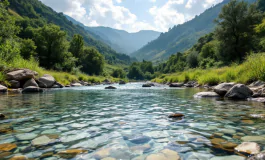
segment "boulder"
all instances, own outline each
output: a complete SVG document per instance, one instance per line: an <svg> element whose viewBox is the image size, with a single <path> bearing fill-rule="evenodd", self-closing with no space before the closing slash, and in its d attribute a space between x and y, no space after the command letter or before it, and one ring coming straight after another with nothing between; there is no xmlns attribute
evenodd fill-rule
<svg viewBox="0 0 265 160"><path fill-rule="evenodd" d="M260 97L258 98L248 98L248 101L258 102L263 103L265 103L265 97Z"/></svg>
<svg viewBox="0 0 265 160"><path fill-rule="evenodd" d="M53 140L52 140L48 137L44 135L45 136L41 136L32 140L32 145L35 146L41 146L48 145L48 144L53 142Z"/></svg>
<svg viewBox="0 0 265 160"><path fill-rule="evenodd" d="M225 97L233 99L245 99L249 98L253 95L253 91L249 89L246 85L242 84L238 84L234 86L226 93Z"/></svg>
<svg viewBox="0 0 265 160"><path fill-rule="evenodd" d="M183 85L186 87L190 88L196 86L198 83L195 81L190 81L185 84Z"/></svg>
<svg viewBox="0 0 265 160"><path fill-rule="evenodd" d="M259 87L264 86L265 82L261 81L257 81L252 83L248 86L251 87Z"/></svg>
<svg viewBox="0 0 265 160"><path fill-rule="evenodd" d="M1 113L0 114L0 119L5 119L5 115Z"/></svg>
<svg viewBox="0 0 265 160"><path fill-rule="evenodd" d="M35 80L32 78L28 80L27 80L25 84L24 83L23 88L26 88L31 86L38 87L39 87Z"/></svg>
<svg viewBox="0 0 265 160"><path fill-rule="evenodd" d="M20 82L15 80L10 80L12 81L9 81L10 86L8 87L15 89L20 88Z"/></svg>
<svg viewBox="0 0 265 160"><path fill-rule="evenodd" d="M68 88L72 86L69 85L64 86Z"/></svg>
<svg viewBox="0 0 265 160"><path fill-rule="evenodd" d="M44 90L38 87L32 86L31 86L24 88L22 91L22 93L37 93L45 91Z"/></svg>
<svg viewBox="0 0 265 160"><path fill-rule="evenodd" d="M215 92L221 96L223 96L236 84L234 83L222 83L220 84L215 87L214 88L214 92Z"/></svg>
<svg viewBox="0 0 265 160"><path fill-rule="evenodd" d="M169 84L169 87L183 87L184 85L184 83L173 83Z"/></svg>
<svg viewBox="0 0 265 160"><path fill-rule="evenodd" d="M64 88L64 85L60 84L59 82L55 82L55 83L52 88L56 88L54 87L59 88Z"/></svg>
<svg viewBox="0 0 265 160"><path fill-rule="evenodd" d="M51 88L55 83L56 82L54 77L50 75L46 74L44 75L40 78L39 79L38 81L41 83L39 84L41 88Z"/></svg>
<svg viewBox="0 0 265 160"><path fill-rule="evenodd" d="M81 87L83 85L79 83L73 83L72 82L71 87Z"/></svg>
<svg viewBox="0 0 265 160"><path fill-rule="evenodd" d="M7 87L3 86L4 85L0 85L0 92L7 92Z"/></svg>
<svg viewBox="0 0 265 160"><path fill-rule="evenodd" d="M118 88L111 86L107 86L109 87L105 87L105 89L116 89Z"/></svg>
<svg viewBox="0 0 265 160"><path fill-rule="evenodd" d="M263 151L249 158L248 160L264 160L265 158L265 151Z"/></svg>
<svg viewBox="0 0 265 160"><path fill-rule="evenodd" d="M125 85L127 83L125 81L121 80L119 83L119 85Z"/></svg>
<svg viewBox="0 0 265 160"><path fill-rule="evenodd" d="M143 84L142 87L152 87L152 85L150 84Z"/></svg>
<svg viewBox="0 0 265 160"><path fill-rule="evenodd" d="M220 97L217 93L213 92L200 92L196 94L195 93L194 98L213 98Z"/></svg>
<svg viewBox="0 0 265 160"><path fill-rule="evenodd" d="M22 92L22 89L20 88L16 89L8 89L8 93L18 94Z"/></svg>
<svg viewBox="0 0 265 160"><path fill-rule="evenodd" d="M178 113L175 113L171 114L167 117L170 118L180 118L186 116L184 114Z"/></svg>
<svg viewBox="0 0 265 160"><path fill-rule="evenodd" d="M238 145L235 149L235 151L242 153L251 154L258 154L260 151L260 147L257 143L253 142L243 142L242 144Z"/></svg>
<svg viewBox="0 0 265 160"><path fill-rule="evenodd" d="M8 80L12 80L21 81L33 78L37 75L37 73L31 70L27 69L19 69L21 70L11 71L13 72L8 72L7 75L6 74Z"/></svg>

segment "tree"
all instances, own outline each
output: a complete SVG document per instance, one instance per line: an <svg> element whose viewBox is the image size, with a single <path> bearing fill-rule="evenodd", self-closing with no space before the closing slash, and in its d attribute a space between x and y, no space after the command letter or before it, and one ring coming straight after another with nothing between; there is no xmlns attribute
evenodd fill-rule
<svg viewBox="0 0 265 160"><path fill-rule="evenodd" d="M80 35L75 34L73 37L71 43L70 41L70 46L69 50L73 55L74 56L77 58L81 59L83 55L84 43L83 37Z"/></svg>
<svg viewBox="0 0 265 160"><path fill-rule="evenodd" d="M130 67L129 69L128 78L138 80L143 80L144 78L144 74L141 70L140 67L137 63L133 63Z"/></svg>
<svg viewBox="0 0 265 160"><path fill-rule="evenodd" d="M21 42L21 46L20 55L25 59L30 59L31 57L35 57L37 55L36 50L37 46L36 48L35 43L33 40L29 39L22 39Z"/></svg>
<svg viewBox="0 0 265 160"><path fill-rule="evenodd" d="M188 67L192 68L196 68L198 65L199 64L198 59L198 55L199 55L197 51L191 51L188 55L187 57L187 61Z"/></svg>
<svg viewBox="0 0 265 160"><path fill-rule="evenodd" d="M221 12L216 20L217 26L216 31L215 29L215 34L217 38L220 42L220 56L224 62L230 63L232 61L237 61L241 62L244 58L247 52L254 49L254 28L256 24L260 23L262 18L262 14L257 10L256 5L250 5L246 2L237 0L231 0L228 4L223 7Z"/></svg>
<svg viewBox="0 0 265 160"><path fill-rule="evenodd" d="M126 76L126 74L124 70L120 68L113 70L112 74L111 75L116 78L125 78Z"/></svg>
<svg viewBox="0 0 265 160"><path fill-rule="evenodd" d="M258 7L261 11L265 12L265 0L258 0Z"/></svg>
<svg viewBox="0 0 265 160"><path fill-rule="evenodd" d="M80 69L84 72L91 75L99 75L103 72L104 64L104 58L96 49L87 47L87 48L84 49L84 55L81 60L81 63L83 67Z"/></svg>
<svg viewBox="0 0 265 160"><path fill-rule="evenodd" d="M48 24L50 25L44 25L46 26L40 28L34 29L33 34L34 32L34 40L36 44L37 48L38 57L39 59L40 65L48 69L64 70L64 62L69 60L70 59L75 60L72 58L72 54L68 53L69 44L66 39L66 32L60 30L60 27L53 24Z"/></svg>

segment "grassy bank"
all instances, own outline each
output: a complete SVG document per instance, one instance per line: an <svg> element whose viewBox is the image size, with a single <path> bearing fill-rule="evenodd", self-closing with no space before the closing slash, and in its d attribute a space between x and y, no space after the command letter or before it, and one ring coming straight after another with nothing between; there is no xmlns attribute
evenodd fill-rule
<svg viewBox="0 0 265 160"><path fill-rule="evenodd" d="M39 76L39 77L45 74L49 74L53 76L58 82L65 85L69 84L74 81L84 81L94 83L96 83L104 81L106 78L114 82L118 82L120 79L109 76L104 77L102 76L90 76L86 74L80 72L72 73L61 72L49 70L44 69L40 67L39 66L38 62L33 59L29 60L25 60L21 58L15 58L11 63L7 63L3 61L0 60L0 82L8 84L8 83L6 80L5 73L4 75L3 71L11 69L20 68L25 68L38 72Z"/></svg>
<svg viewBox="0 0 265 160"><path fill-rule="evenodd" d="M238 64L234 64L228 67L218 68L204 69L206 70L200 69L193 69L182 72L171 74L164 74L152 80L155 82L161 83L174 82L179 82L196 81L200 84L213 84L211 85L217 84L223 82L233 82L242 83L246 84L257 80L261 80L265 81L265 53L261 53L257 54L253 54L247 57L245 62L239 65Z"/></svg>

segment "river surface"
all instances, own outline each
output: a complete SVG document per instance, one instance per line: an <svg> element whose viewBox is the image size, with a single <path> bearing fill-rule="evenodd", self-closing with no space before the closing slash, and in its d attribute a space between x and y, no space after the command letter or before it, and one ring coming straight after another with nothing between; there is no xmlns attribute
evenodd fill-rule
<svg viewBox="0 0 265 160"><path fill-rule="evenodd" d="M215 138L223 139L225 143L232 142L228 144L239 144L243 141L241 137L252 136L265 137L265 120L261 119L253 119L249 118L249 114L265 114L264 105L259 103L253 103L242 101L227 101L219 99L196 99L192 96L200 90L196 89L171 89L166 86L161 86L149 88L142 88L142 83L132 83L124 85L114 85L119 89L115 90L105 90L103 85L98 86L74 88L68 88L49 91L41 94L28 94L0 95L0 113L5 114L8 118L4 120L0 120L0 145L4 146L8 144L17 145L11 149L7 149L0 151L0 159L7 159L16 155L23 155L33 159L42 159L53 160L66 158L92 160L106 159L113 160L117 159L128 160L132 159L137 160L144 160L148 155L158 153L165 149L169 149L178 153L182 160L194 160L198 159L207 160L219 156L223 156L236 155L233 149L219 145L214 145L210 142ZM171 113L181 113L186 116L182 119L171 119L167 117ZM262 150L265 145L265 141L259 140Z"/></svg>

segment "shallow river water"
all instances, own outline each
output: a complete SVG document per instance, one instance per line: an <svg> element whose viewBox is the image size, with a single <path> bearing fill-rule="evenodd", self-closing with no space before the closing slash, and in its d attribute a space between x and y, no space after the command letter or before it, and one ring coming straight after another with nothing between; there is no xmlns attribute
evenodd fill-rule
<svg viewBox="0 0 265 160"><path fill-rule="evenodd" d="M248 140L249 136L255 136L259 145L263 148L265 144L265 120L248 118L250 114L265 114L264 105L259 103L253 103L242 101L228 101L220 99L196 99L192 96L200 90L196 89L171 89L165 86L149 88L142 88L139 82L120 86L116 84L117 90L104 90L104 85L88 87L58 89L39 94L28 94L0 95L0 112L6 115L8 119L0 120L0 159L8 159L16 155L23 155L32 159L41 159L54 160L58 159L111 160L146 160L159 160L159 154L165 154L170 150L173 154L178 153L182 160L206 160L223 156L238 155L229 158L234 160L245 158L234 152L234 146ZM171 119L167 117L171 113L181 113L186 116L182 119ZM147 156L156 153L156 159ZM215 140L222 140L222 144L216 144Z"/></svg>

